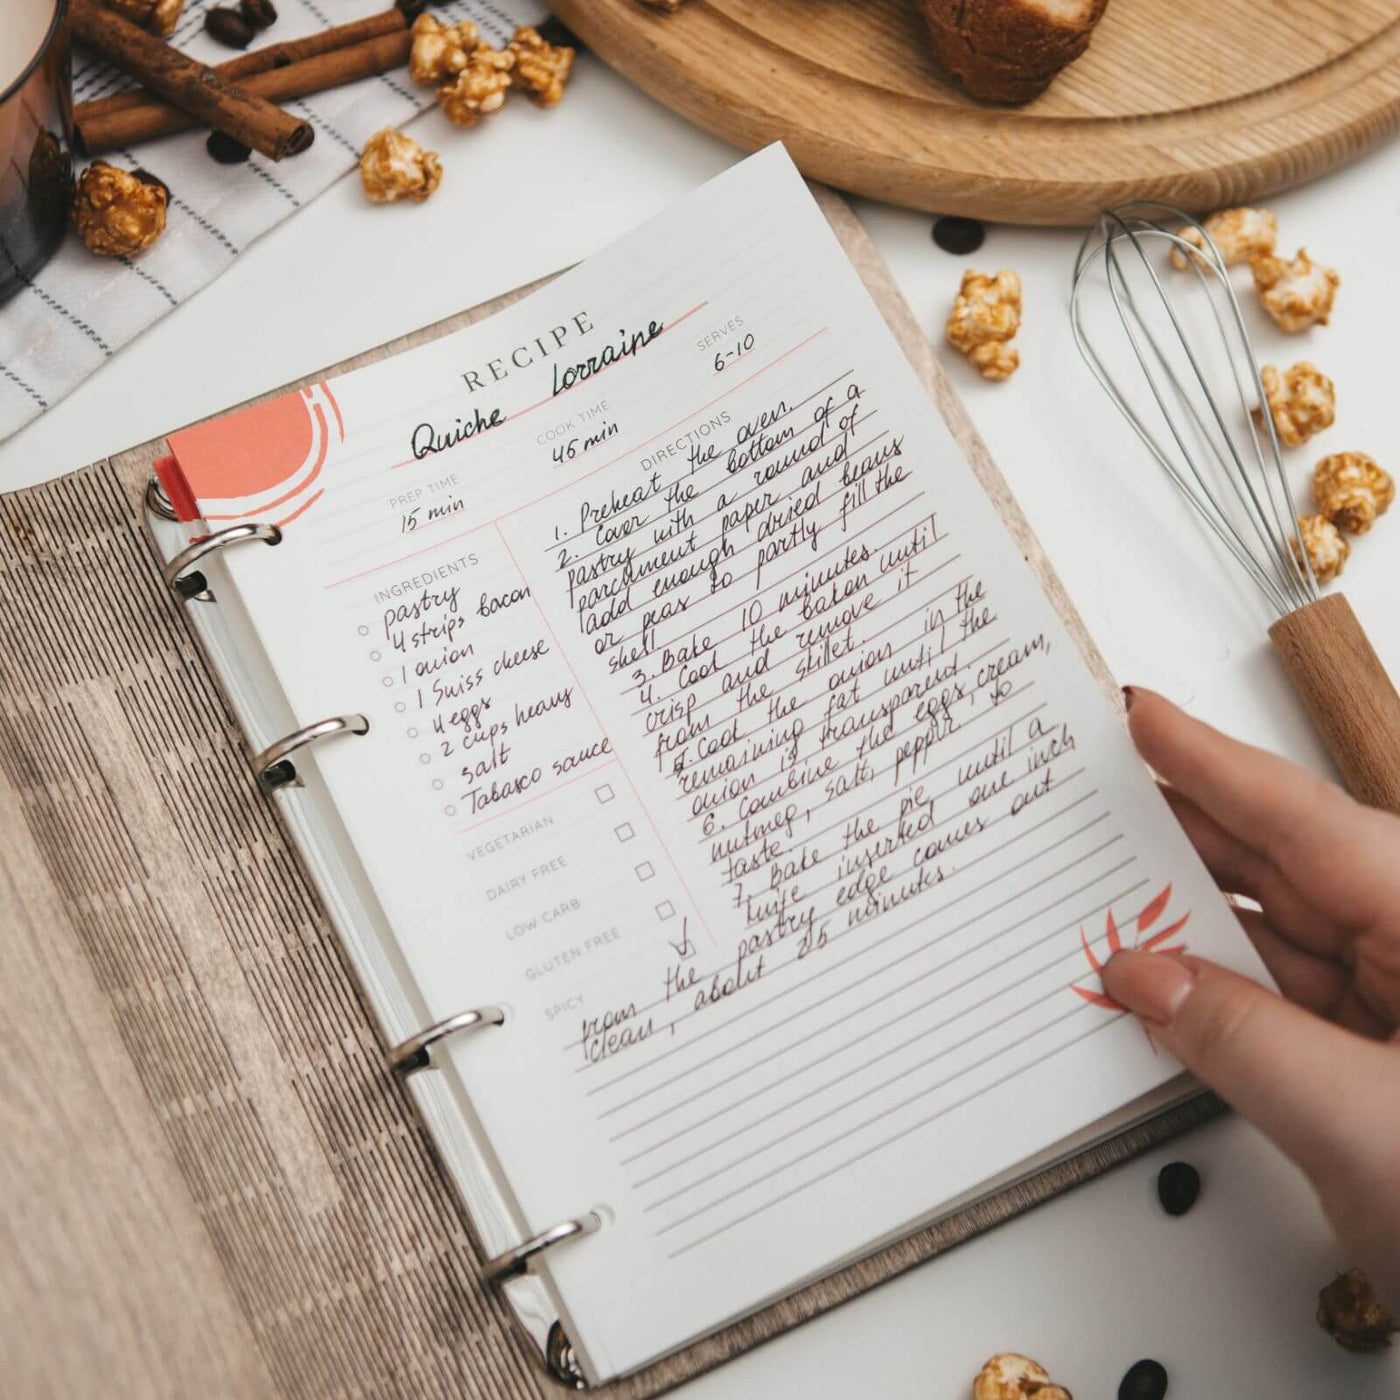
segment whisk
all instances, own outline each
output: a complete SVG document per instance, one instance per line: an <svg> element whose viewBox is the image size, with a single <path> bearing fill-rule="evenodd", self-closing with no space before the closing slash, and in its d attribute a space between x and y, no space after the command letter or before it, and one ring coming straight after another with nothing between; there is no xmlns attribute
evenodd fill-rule
<svg viewBox="0 0 1400 1400"><path fill-rule="evenodd" d="M1106 211L1087 234L1076 258L1071 295L1071 320L1076 343L1095 378L1213 536L1258 589L1276 618L1267 629L1275 649L1351 793L1364 802L1400 813L1400 699L1347 601L1339 592L1322 596L1311 563L1301 546L1272 414L1251 412L1266 401L1257 361L1221 252L1197 220L1167 205L1143 200ZM1179 252L1175 268L1164 254Z"/></svg>

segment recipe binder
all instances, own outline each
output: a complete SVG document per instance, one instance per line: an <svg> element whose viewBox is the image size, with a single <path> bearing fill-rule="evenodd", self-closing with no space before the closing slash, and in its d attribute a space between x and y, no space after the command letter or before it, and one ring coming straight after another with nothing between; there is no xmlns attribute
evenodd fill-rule
<svg viewBox="0 0 1400 1400"><path fill-rule="evenodd" d="M254 750L248 762L262 795L278 805L296 803L293 834L326 899L358 882L353 858L332 833L336 821L316 782L313 753L326 743L347 743L370 732L370 720L357 712L328 716L272 734L279 726L261 706L277 687L242 673L241 665L255 648L230 620L215 581L224 551L278 545L282 535L276 526L240 523L211 531L186 544L170 495L179 496L181 485L170 458L158 458L142 495L147 529L164 562L161 576L172 597L191 611L191 621L237 715L241 730ZM527 1273L532 1262L549 1250L601 1228L601 1217L588 1209L532 1235L506 1242L495 1219L504 1213L503 1200L493 1191L487 1151L478 1143L465 1150L454 1134L465 1116L461 1103L433 1082L454 1073L444 1053L447 1045L483 1033L507 1033L507 1012L492 1004L470 1007L428 1024L405 1017L371 991L385 1038L383 1068L416 1102L431 1129L458 1194L484 1243L479 1273L483 1285L502 1290L519 1326L555 1380L581 1388L584 1380L546 1291ZM355 908L342 908L336 922L366 987L381 988L396 980L395 970L372 960L392 942L385 932L372 932L368 897Z"/></svg>
<svg viewBox="0 0 1400 1400"><path fill-rule="evenodd" d="M38 519L41 549L20 548L9 566L30 591L52 585L83 552L73 528L119 535L138 495L169 586L201 645L229 712L198 717L212 693L205 673L185 690L180 726L206 724L214 739L243 732L255 781L232 802L275 802L299 852L302 869L287 865L284 878L318 890L378 1025L382 1074L413 1099L472 1226L462 1251L479 1254L482 1288L501 1288L518 1323L557 1380L577 1387L583 1383L546 1287L528 1269L531 1260L553 1249L586 1250L600 1222L587 1201L551 1229L525 1238L513 1230L487 1144L473 1139L469 1110L451 1083L478 1037L511 1034L509 1012L493 1003L491 987L449 1019L430 1021L403 987L386 940L377 947L373 902L354 868L339 865L336 825L315 768L319 746L353 744L367 722L350 695L338 715L287 715L239 664L239 621L219 600L219 554L269 545L269 527L234 525L191 545L174 525L167 494L146 481L160 449L154 444L89 470L86 477L5 502L8 518ZM1219 1105L1203 1095L1017 1181L640 1371L597 1388L610 1397L655 1395L1211 1115ZM821 206L999 511L1107 692L1118 693L877 254L844 202L818 189ZM485 1340L505 1317L485 1292L450 1333L433 1338L442 1364L414 1353L412 1339L382 1342L405 1349L385 1365L417 1375L417 1393L527 1396L541 1393L523 1352ZM280 1360L286 1393L309 1393L315 1381L294 1369L293 1340L310 1336L323 1381L348 1388L364 1380L352 1347L317 1333L316 1319L272 1311L256 1317L258 1345ZM299 1208L286 1226L264 1222L240 1245L271 1272L316 1211ZM383 1287L391 1309L434 1294L435 1282L403 1267ZM219 1162L218 1144L182 1145L182 1169L203 1201L208 1170ZM28 616L0 648L6 662L25 660L42 623ZM126 604L89 597L94 629L120 630ZM428 1184L402 1162L391 1195L406 1201ZM43 749L39 734L17 731L9 746L36 759ZM53 861L61 860L62 823L52 822L40 832ZM466 1359L492 1345L493 1367L475 1374ZM429 337L490 313L489 306L431 329ZM126 1050L140 1061L157 1051L133 1034ZM140 715L136 730L159 719L159 706ZM327 1267L323 1285L330 1299L340 1287ZM128 663L115 654L104 662L115 675ZM395 1229L392 1209L379 1217L387 1235ZM70 523L58 506L78 501ZM60 676L60 684L77 684L80 670ZM249 813L268 841L266 819ZM314 1031L326 1045L336 1034Z"/></svg>

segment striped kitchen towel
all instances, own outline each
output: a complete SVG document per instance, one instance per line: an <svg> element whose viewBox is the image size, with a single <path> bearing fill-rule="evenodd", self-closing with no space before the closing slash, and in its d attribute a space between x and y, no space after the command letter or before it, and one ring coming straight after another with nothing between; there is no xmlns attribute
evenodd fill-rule
<svg viewBox="0 0 1400 1400"><path fill-rule="evenodd" d="M6 438L60 399L132 338L221 273L251 241L294 212L353 167L368 136L385 125L401 125L433 103L434 89L414 86L403 70L286 104L314 126L317 140L307 152L275 164L255 154L242 165L220 166L205 151L206 132L192 131L102 157L114 165L147 168L171 188L167 230L153 248L135 260L94 257L71 234L48 264L0 310L0 439ZM382 11L391 0L276 0L279 18L267 39L288 40ZM483 38L498 46L508 40L517 24L539 23L547 13L541 0L451 0L434 8L445 23L469 16L478 23ZM213 65L235 56L204 35L203 11L222 0L188 0L172 42L194 58ZM130 86L130 80L107 64L74 51L74 102L98 98Z"/></svg>

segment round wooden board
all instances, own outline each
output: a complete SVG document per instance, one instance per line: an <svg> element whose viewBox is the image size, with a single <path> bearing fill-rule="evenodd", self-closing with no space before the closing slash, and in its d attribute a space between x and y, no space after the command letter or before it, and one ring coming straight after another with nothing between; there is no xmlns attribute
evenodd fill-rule
<svg viewBox="0 0 1400 1400"><path fill-rule="evenodd" d="M1031 224L1087 223L1103 208L1133 198L1158 198L1198 212L1256 198L1314 176L1354 157L1400 125L1400 0L1111 0L1087 54L1060 74L1045 94L1021 108L975 102L937 69L927 49L919 0L690 0L675 14L658 13L633 0L553 0L553 9L596 53L647 92L691 121L748 150L781 138L806 175L837 187L916 208Z"/></svg>

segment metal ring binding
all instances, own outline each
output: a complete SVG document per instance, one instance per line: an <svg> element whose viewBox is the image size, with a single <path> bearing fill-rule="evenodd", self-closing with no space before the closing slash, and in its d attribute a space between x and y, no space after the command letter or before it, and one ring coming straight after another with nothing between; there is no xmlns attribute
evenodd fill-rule
<svg viewBox="0 0 1400 1400"><path fill-rule="evenodd" d="M574 1347L564 1330L560 1321L556 1320L551 1324L546 1341L546 1365L552 1375L570 1388L576 1390L587 1389L586 1378L579 1364Z"/></svg>
<svg viewBox="0 0 1400 1400"><path fill-rule="evenodd" d="M253 765L261 785L270 792L299 782L295 766L290 761L290 755L302 748L321 739L341 733L363 735L369 731L369 720L363 714L352 714L328 718L298 730L271 745L255 756Z"/></svg>
<svg viewBox="0 0 1400 1400"><path fill-rule="evenodd" d="M145 505L150 512L167 521L176 521L178 517L158 477L153 476L148 479L145 491Z"/></svg>
<svg viewBox="0 0 1400 1400"><path fill-rule="evenodd" d="M203 573L197 570L186 573L198 560L216 551L247 540L260 540L270 545L277 545L283 536L281 530L275 525L243 523L220 530L196 540L169 561L164 572L165 581L181 600L212 601L213 595L208 589Z"/></svg>
<svg viewBox="0 0 1400 1400"><path fill-rule="evenodd" d="M423 1069L434 1067L431 1057L431 1047L437 1042L455 1033L504 1024L505 1012L497 1006L486 1006L464 1011L436 1023L391 1048L388 1055L389 1067L394 1074L405 1077Z"/></svg>
<svg viewBox="0 0 1400 1400"><path fill-rule="evenodd" d="M482 1278L489 1282L501 1282L527 1272L531 1260L545 1251L578 1236L594 1233L602 1227L602 1218L595 1212L588 1212L583 1215L560 1223L486 1262L482 1268Z"/></svg>

